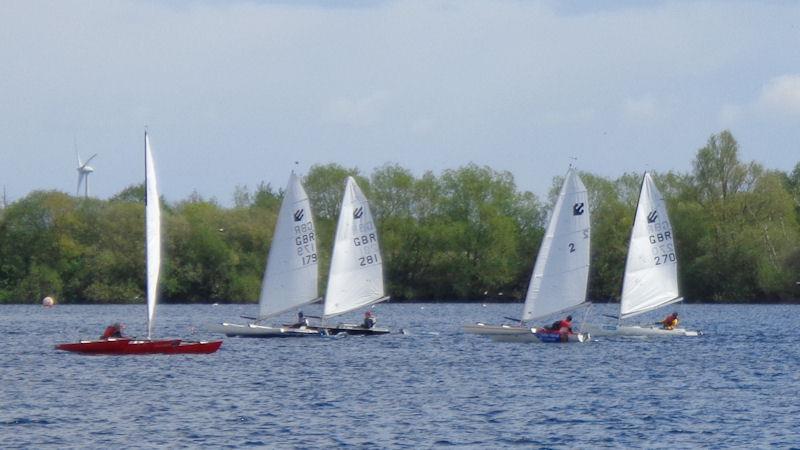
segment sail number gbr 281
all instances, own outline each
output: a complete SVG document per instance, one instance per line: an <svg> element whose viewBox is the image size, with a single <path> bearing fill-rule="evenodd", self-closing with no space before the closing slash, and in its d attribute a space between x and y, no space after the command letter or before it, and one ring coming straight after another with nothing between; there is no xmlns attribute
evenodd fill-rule
<svg viewBox="0 0 800 450"><path fill-rule="evenodd" d="M356 256L358 259L359 266L366 266L380 263L380 257L376 233L374 231L374 226L371 222L366 224L361 224L359 227L360 234L353 237L353 245L357 252Z"/></svg>

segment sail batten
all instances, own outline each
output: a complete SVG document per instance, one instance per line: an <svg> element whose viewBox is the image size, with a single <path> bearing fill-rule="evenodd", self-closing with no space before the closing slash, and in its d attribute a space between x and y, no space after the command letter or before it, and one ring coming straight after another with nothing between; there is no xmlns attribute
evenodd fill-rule
<svg viewBox="0 0 800 450"><path fill-rule="evenodd" d="M382 261L377 230L366 198L353 177L348 177L341 206L332 256L325 301L323 317L329 318L385 300Z"/></svg>
<svg viewBox="0 0 800 450"><path fill-rule="evenodd" d="M569 168L549 221L536 261L523 310L522 321L529 321L576 308L585 302L588 281L590 250L590 212L587 191L574 169Z"/></svg>
<svg viewBox="0 0 800 450"><path fill-rule="evenodd" d="M646 172L644 175L639 199L632 229L623 284L622 297L620 303L620 318L627 318L671 304L680 300L677 266L678 262L674 241L674 235L664 199L658 190L650 174Z"/></svg>
<svg viewBox="0 0 800 450"><path fill-rule="evenodd" d="M298 177L293 172L290 176L278 216L264 274L259 302L259 318L264 319L276 316L282 313L317 300L318 294L318 263L316 233L309 199Z"/></svg>

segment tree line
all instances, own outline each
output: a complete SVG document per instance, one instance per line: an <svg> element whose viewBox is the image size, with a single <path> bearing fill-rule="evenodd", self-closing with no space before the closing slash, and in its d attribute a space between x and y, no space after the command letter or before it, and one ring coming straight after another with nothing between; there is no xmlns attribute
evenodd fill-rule
<svg viewBox="0 0 800 450"><path fill-rule="evenodd" d="M549 213L564 177L555 177L547 200L517 189L511 173L471 164L436 175L429 171L418 178L398 164L387 164L364 176L358 169L331 164L312 166L303 180L314 210L319 245L321 288L323 293L345 177L354 175L368 197L378 225L388 292L395 299L434 300L477 300L518 299L524 297ZM676 239L682 293L690 301L795 301L800 299L800 162L791 173L765 169L760 163L740 161L738 143L728 130L714 135L697 151L691 173L655 173L655 180L666 199ZM108 200L75 197L58 191L36 191L0 210L0 303L37 302L46 295L56 296L60 303L126 303L143 301L145 280L143 184L126 188ZM232 208L194 194L179 203L162 202L164 256L160 288L163 301L198 302L256 302L283 190L263 183L252 190L240 185L235 190ZM614 302L620 295L628 241L641 179L640 173L626 173L613 180L587 172L579 172L589 192L592 217L592 240L589 300Z"/></svg>

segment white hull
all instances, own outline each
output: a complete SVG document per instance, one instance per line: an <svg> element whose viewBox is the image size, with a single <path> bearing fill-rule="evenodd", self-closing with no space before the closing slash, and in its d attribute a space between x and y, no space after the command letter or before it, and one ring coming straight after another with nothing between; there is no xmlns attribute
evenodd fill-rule
<svg viewBox="0 0 800 450"><path fill-rule="evenodd" d="M223 333L230 337L238 336L239 337L290 337L319 336L319 329L315 327L301 327L297 328L289 327L274 327L251 324L244 325L227 323L223 323L208 327L209 331Z"/></svg>
<svg viewBox="0 0 800 450"><path fill-rule="evenodd" d="M463 325L463 330L468 333L482 335L513 335L526 334L530 333L531 328L517 325L490 325L482 323Z"/></svg>
<svg viewBox="0 0 800 450"><path fill-rule="evenodd" d="M494 334L488 336L495 342L529 343L555 342L550 339L543 339L538 336L535 328L528 328L526 333L506 334ZM571 343L581 343L588 342L591 337L589 333L575 333L573 334L569 334L566 342Z"/></svg>
<svg viewBox="0 0 800 450"><path fill-rule="evenodd" d="M628 326L606 325L599 326L595 325L585 325L583 328L587 329L594 337L603 336L616 336L647 337L651 336L658 337L671 337L682 336L693 337L702 335L702 332L698 331L687 330L682 328L677 328L670 330L652 326Z"/></svg>

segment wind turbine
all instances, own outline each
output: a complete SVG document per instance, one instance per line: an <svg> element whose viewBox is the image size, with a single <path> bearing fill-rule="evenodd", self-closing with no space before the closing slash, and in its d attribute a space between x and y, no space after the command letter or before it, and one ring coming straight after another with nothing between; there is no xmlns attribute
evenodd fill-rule
<svg viewBox="0 0 800 450"><path fill-rule="evenodd" d="M89 193L89 174L94 173L94 168L88 165L91 160L97 156L97 153L94 154L84 162L82 163L79 155L76 148L76 154L78 166L77 165L78 176L77 191L76 196L80 196L81 185L83 182L84 186L84 194L88 199Z"/></svg>

